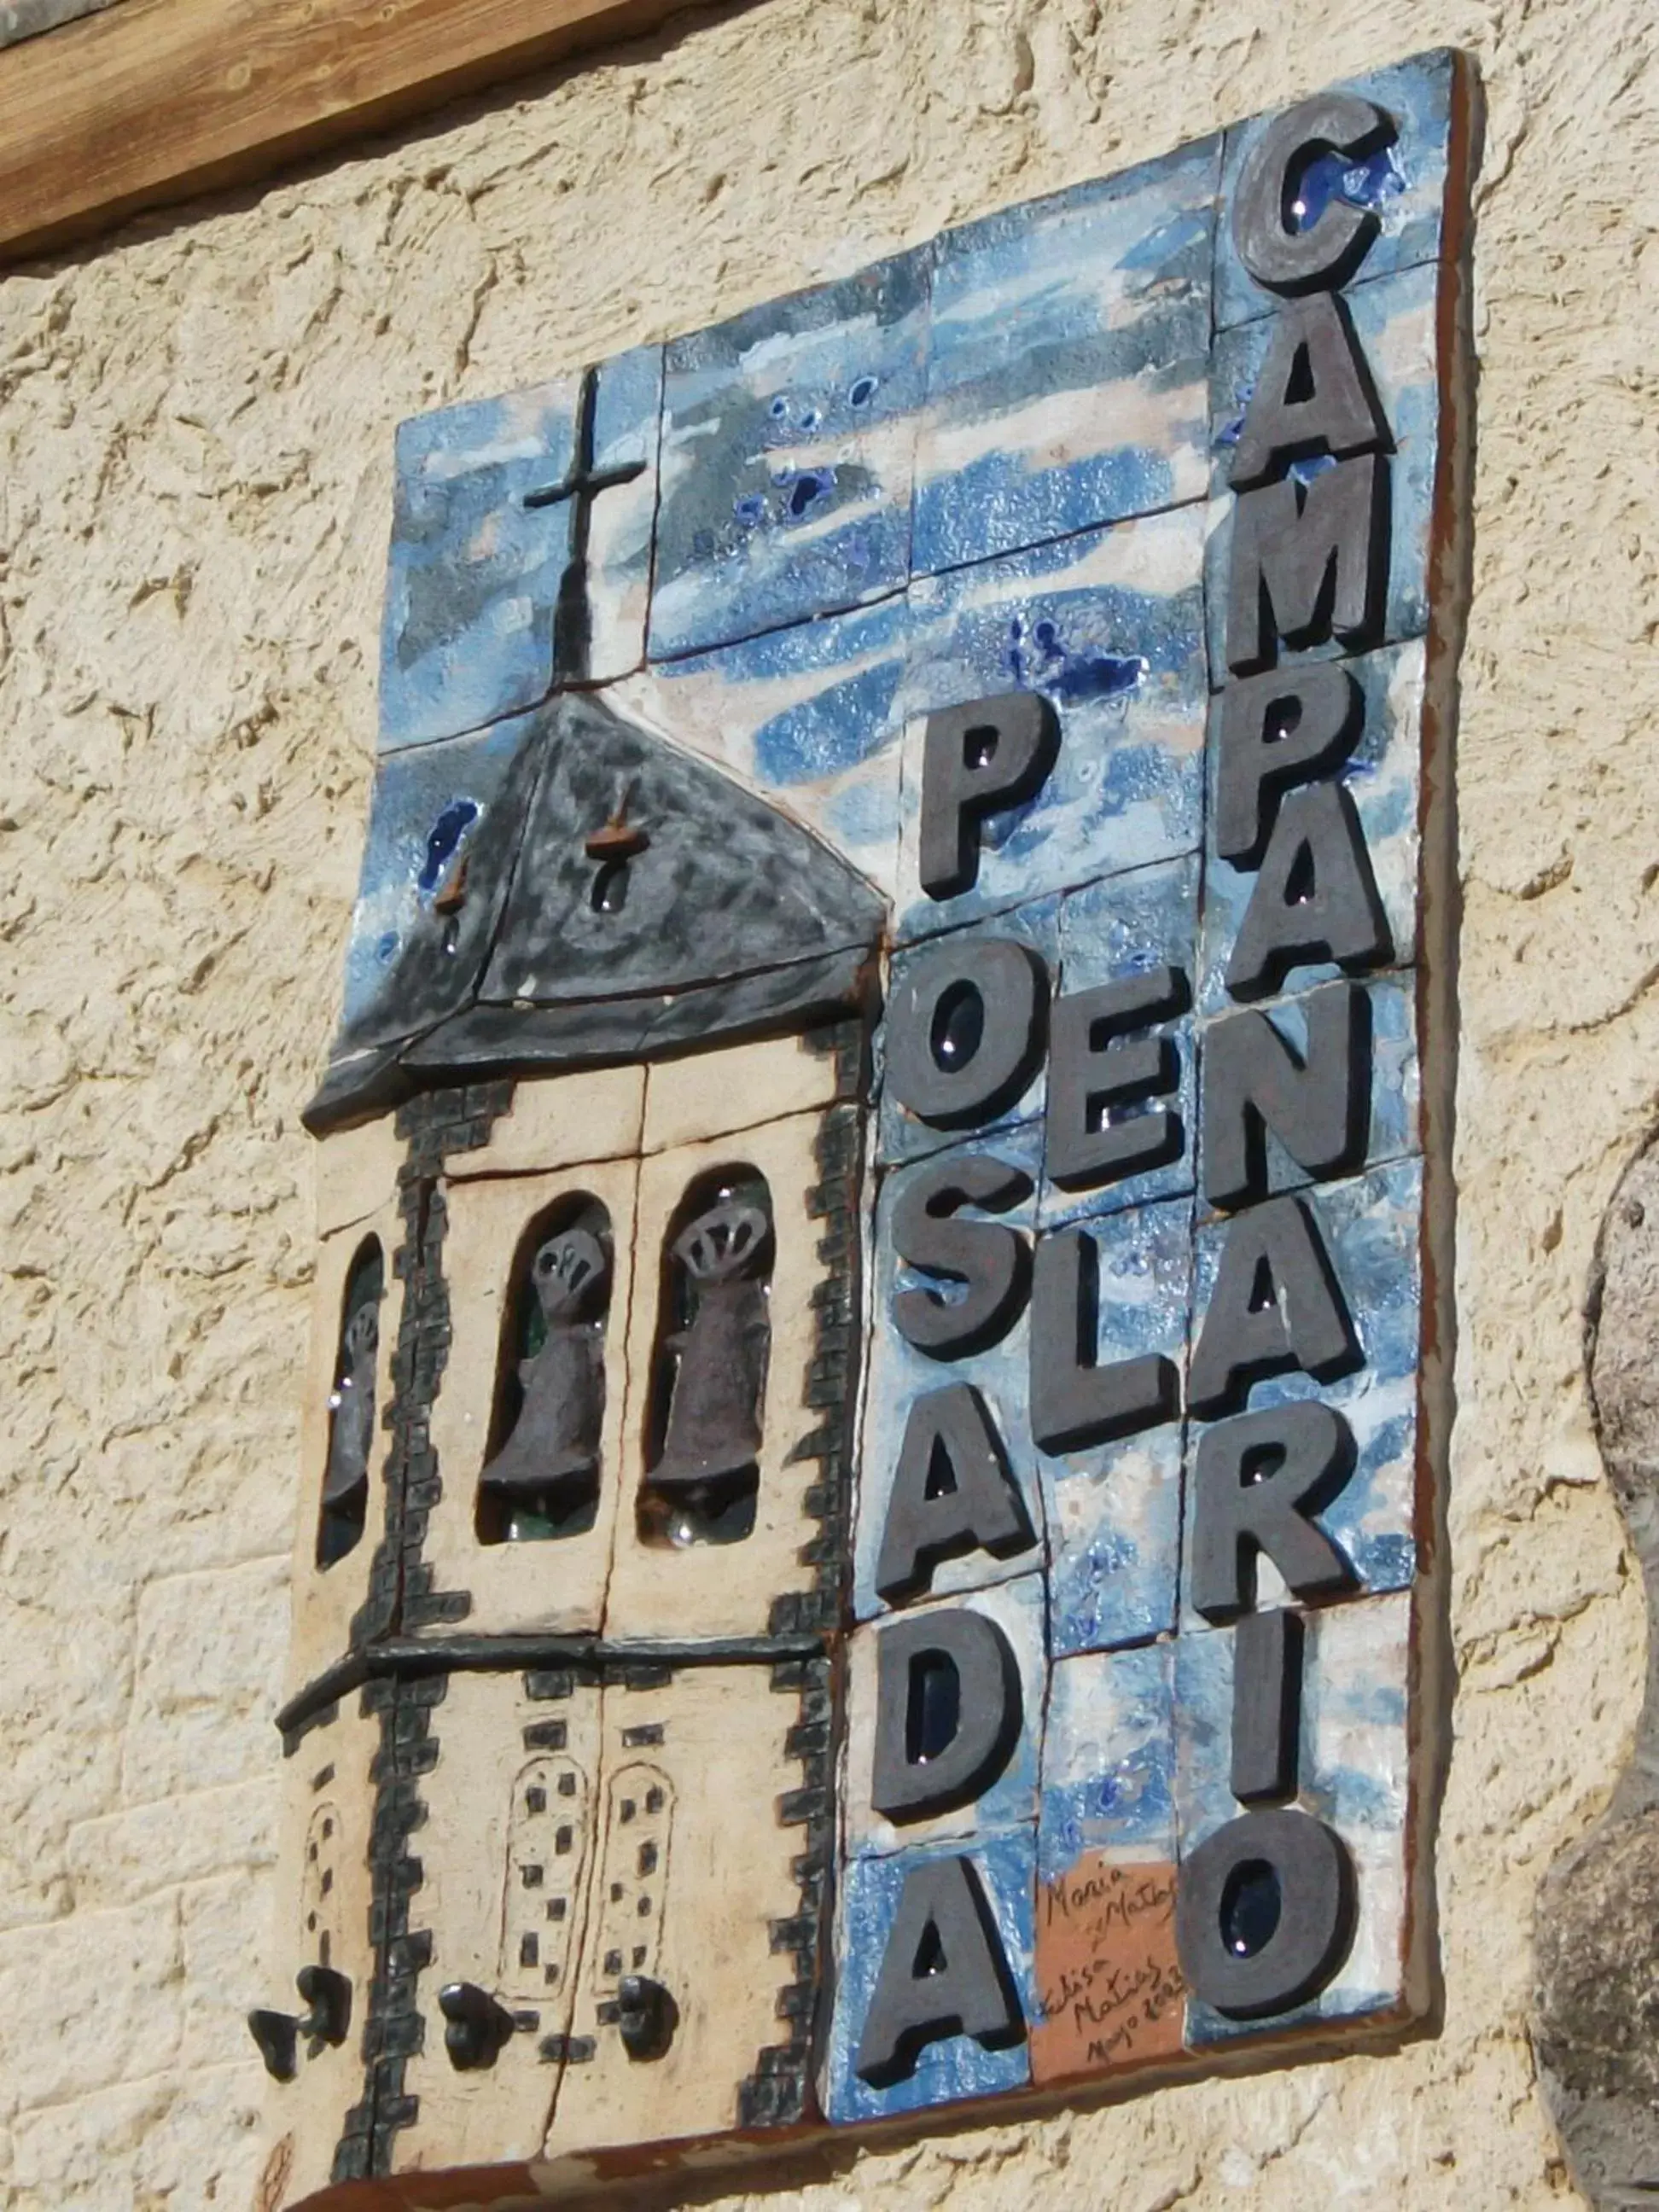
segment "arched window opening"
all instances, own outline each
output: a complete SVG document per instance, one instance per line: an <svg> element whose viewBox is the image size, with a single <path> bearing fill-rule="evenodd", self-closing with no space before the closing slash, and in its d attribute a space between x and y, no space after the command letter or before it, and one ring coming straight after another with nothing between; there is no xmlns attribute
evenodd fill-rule
<svg viewBox="0 0 1659 2212"><path fill-rule="evenodd" d="M585 1194L563 1197L534 1222L520 1240L506 1297L492 1422L477 1506L477 1534L483 1543L561 1539L583 1534L595 1525L599 1506L602 1432L605 1401L605 1346L613 1271L611 1217L603 1204Z"/></svg>
<svg viewBox="0 0 1659 2212"><path fill-rule="evenodd" d="M385 1284L384 1255L379 1238L370 1236L358 1249L346 1277L330 1409L329 1442L319 1510L315 1556L318 1567L325 1571L353 1550L363 1536L367 1519L369 1468L374 1449L380 1308Z"/></svg>
<svg viewBox="0 0 1659 2212"><path fill-rule="evenodd" d="M774 1247L772 1202L765 1179L750 1167L716 1170L694 1182L672 1218L665 1240L647 1438L647 1471L641 1493L637 1523L646 1542L679 1545L739 1542L751 1533L756 1519L763 1395L770 1345L769 1292Z"/></svg>

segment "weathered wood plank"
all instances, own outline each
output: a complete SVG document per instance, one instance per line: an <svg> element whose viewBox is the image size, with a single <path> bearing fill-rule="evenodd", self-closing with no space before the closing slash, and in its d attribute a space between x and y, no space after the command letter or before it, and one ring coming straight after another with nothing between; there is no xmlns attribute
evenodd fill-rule
<svg viewBox="0 0 1659 2212"><path fill-rule="evenodd" d="M299 156L389 125L461 94L659 26L687 0L122 0L122 4L0 52L0 260L11 261L102 230L131 213L260 176Z"/></svg>

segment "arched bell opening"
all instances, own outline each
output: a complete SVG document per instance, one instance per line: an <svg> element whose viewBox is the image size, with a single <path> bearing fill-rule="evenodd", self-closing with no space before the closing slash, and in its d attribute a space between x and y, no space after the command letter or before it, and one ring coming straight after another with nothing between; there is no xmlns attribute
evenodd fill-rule
<svg viewBox="0 0 1659 2212"><path fill-rule="evenodd" d="M693 1182L671 1218L661 1253L657 1325L645 1440L647 1468L636 1511L640 1536L647 1543L678 1546L737 1543L751 1534L756 1520L764 1391L770 1346L769 1297L774 1252L772 1200L765 1178L750 1165L714 1170Z"/></svg>
<svg viewBox="0 0 1659 2212"><path fill-rule="evenodd" d="M360 1244L345 1277L330 1407L329 1439L319 1516L315 1554L317 1566L325 1571L355 1548L365 1532L368 1498L368 1476L374 1440L380 1307L385 1287L384 1253L379 1237L371 1235Z"/></svg>
<svg viewBox="0 0 1659 2212"><path fill-rule="evenodd" d="M565 1539L592 1530L597 1519L601 1480L601 1441L605 1401L605 1346L613 1275L613 1247L610 1212L597 1198L579 1193L564 1195L535 1218L520 1239L507 1289L491 1421L476 1507L476 1533L483 1544Z"/></svg>

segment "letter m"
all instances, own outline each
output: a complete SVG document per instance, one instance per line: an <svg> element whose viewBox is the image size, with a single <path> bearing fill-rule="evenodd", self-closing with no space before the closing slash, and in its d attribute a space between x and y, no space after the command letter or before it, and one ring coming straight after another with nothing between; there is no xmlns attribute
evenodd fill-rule
<svg viewBox="0 0 1659 2212"><path fill-rule="evenodd" d="M1244 674L1275 666L1280 643L1297 650L1334 641L1351 650L1375 642L1381 629L1388 567L1389 465L1385 457L1371 454L1348 459L1320 471L1305 485L1289 477L1238 496L1234 512L1227 604L1227 661L1232 672Z"/></svg>

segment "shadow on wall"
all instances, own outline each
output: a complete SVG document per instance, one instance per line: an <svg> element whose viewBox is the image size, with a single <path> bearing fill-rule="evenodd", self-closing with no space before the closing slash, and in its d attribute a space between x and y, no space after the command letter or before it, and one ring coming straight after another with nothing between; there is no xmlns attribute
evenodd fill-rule
<svg viewBox="0 0 1659 2212"><path fill-rule="evenodd" d="M1540 1889L1536 1921L1536 2055L1542 2082L1579 2185L1598 2208L1632 2207L1659 2203L1659 1133L1627 1168L1601 1225L1587 1312L1586 1356L1594 1415L1608 1478L1645 1580L1650 1627L1647 1692L1633 1753L1606 1814L1555 1863Z"/></svg>

